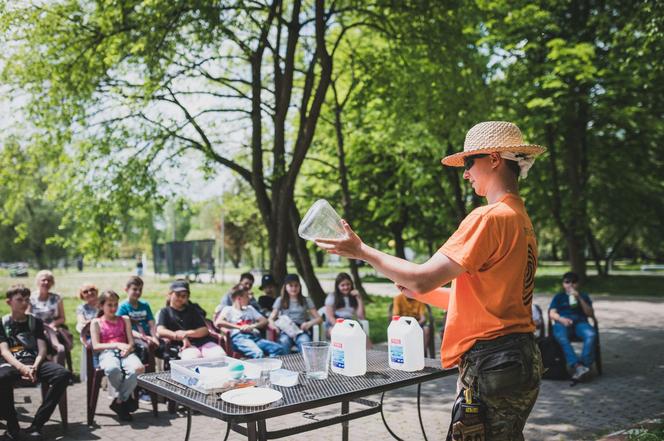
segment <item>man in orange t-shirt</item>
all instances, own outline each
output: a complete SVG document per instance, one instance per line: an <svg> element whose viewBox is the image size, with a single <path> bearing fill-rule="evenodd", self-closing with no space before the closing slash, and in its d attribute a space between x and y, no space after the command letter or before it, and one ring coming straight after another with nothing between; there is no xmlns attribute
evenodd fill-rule
<svg viewBox="0 0 664 441"><path fill-rule="evenodd" d="M463 174L478 195L486 197L488 204L472 211L443 246L425 263L417 264L383 253L364 244L346 222L341 221L348 236L344 239L317 239L316 243L328 252L365 261L396 283L404 294L423 302L449 310L441 350L443 367L459 366L458 389L466 389L485 405L484 429L488 440L522 440L526 420L537 398L542 368L539 351L534 341L531 308L537 259L537 246L532 225L518 192L518 177L525 177L536 156L546 151L544 147L525 143L517 126L511 123L491 121L478 124L468 131L464 144L464 151L444 158L443 165L466 168ZM439 288L452 281L452 289Z"/></svg>

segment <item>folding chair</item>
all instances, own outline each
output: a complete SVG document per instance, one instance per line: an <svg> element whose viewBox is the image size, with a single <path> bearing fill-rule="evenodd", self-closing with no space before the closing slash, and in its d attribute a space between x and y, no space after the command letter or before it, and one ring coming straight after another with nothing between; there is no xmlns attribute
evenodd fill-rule
<svg viewBox="0 0 664 441"><path fill-rule="evenodd" d="M592 324L596 334L595 345L594 351L595 359L594 363L597 370L598 375L602 375L603 371L602 364L599 327L597 318L593 314L593 316L588 317ZM547 312L548 326L547 325L548 335L553 336L553 321L550 316L550 308ZM569 340L572 342L583 342L573 332Z"/></svg>

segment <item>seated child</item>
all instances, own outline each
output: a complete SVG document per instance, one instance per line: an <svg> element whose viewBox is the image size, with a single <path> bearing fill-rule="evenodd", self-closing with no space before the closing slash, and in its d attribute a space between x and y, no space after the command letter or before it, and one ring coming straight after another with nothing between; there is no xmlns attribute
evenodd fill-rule
<svg viewBox="0 0 664 441"><path fill-rule="evenodd" d="M132 327L132 335L134 339L136 349L135 353L140 358L143 363L147 363L150 349L156 350L160 346L153 314L150 306L148 302L140 299L143 287L143 282L141 278L137 276L131 276L126 283L125 290L127 294L127 299L121 303L117 311L117 316L129 316Z"/></svg>
<svg viewBox="0 0 664 441"><path fill-rule="evenodd" d="M65 392L71 378L71 373L61 365L46 360L47 345L43 322L30 314L26 313L29 304L30 290L23 285L14 285L7 292L7 303L11 309L11 313L2 318L2 324L3 332L0 336L0 352L6 362L0 368L4 382L9 382L8 378L21 379L30 383L45 382L49 385L48 391L36 413L31 426L25 431L30 438L40 438L43 426L48 420ZM3 394L0 400L4 402L3 406L10 407L7 417L7 430L10 435L18 432L18 423L15 419L16 415L13 404L13 392L7 401L8 396Z"/></svg>
<svg viewBox="0 0 664 441"><path fill-rule="evenodd" d="M137 385L137 375L144 372L144 365L137 356L132 353L134 349L134 342L131 331L131 325L128 317L120 317L116 316L119 300L118 294L111 290L106 290L99 296L99 306L101 310L98 317L91 322L91 338L93 350L100 352L99 363L110 383L115 389L118 395L112 402L110 407L119 417L123 421L132 421L130 413L136 410L138 406L137 399L132 395Z"/></svg>
<svg viewBox="0 0 664 441"><path fill-rule="evenodd" d="M232 306L226 306L219 305L215 320L215 326L231 329L231 341L234 350L250 358L264 358L264 351L268 356L272 357L280 355L284 353L280 344L261 338L259 329L264 327L268 324L267 319L263 316L253 307L249 303L249 295L247 290L240 285L236 285L231 292Z"/></svg>
<svg viewBox="0 0 664 441"><path fill-rule="evenodd" d="M404 316L415 318L423 329L423 336L424 348L426 349L431 337L431 330L429 325L427 322L428 318L425 304L417 300L409 298L402 293L400 293L394 297L393 304L393 315Z"/></svg>
<svg viewBox="0 0 664 441"><path fill-rule="evenodd" d="M279 342L282 346L285 354L289 353L294 343L297 348L297 352L301 352L301 347L302 343L313 341L310 332L312 327L322 323L322 318L318 313L311 299L303 296L300 281L297 274L288 274L285 278L280 297L275 300L272 311L269 317L269 323L271 328L279 331ZM283 329L279 328L278 324L274 322L281 316L287 316L299 329L296 335L291 335Z"/></svg>
<svg viewBox="0 0 664 441"><path fill-rule="evenodd" d="M216 343L210 335L203 316L189 301L190 294L188 281L179 279L170 284L168 305L160 310L157 321L157 337L168 339L174 344L180 347L179 355L181 359L209 358L220 357L226 354L223 348Z"/></svg>

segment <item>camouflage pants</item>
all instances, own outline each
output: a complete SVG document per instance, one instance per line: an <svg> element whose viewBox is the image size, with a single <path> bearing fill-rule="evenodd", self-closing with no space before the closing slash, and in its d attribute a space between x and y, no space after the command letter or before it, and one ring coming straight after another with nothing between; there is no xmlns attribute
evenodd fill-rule
<svg viewBox="0 0 664 441"><path fill-rule="evenodd" d="M475 394L486 405L486 428L488 441L508 441L523 440L523 428L538 396L540 381L543 369L540 353L532 334L512 334L489 341L479 341L463 356L459 367L458 392L463 388L471 387Z"/></svg>

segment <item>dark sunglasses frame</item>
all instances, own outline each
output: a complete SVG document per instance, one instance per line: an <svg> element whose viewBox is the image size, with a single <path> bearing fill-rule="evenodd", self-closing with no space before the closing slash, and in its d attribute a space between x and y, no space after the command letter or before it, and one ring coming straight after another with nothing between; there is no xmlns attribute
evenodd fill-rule
<svg viewBox="0 0 664 441"><path fill-rule="evenodd" d="M464 164L464 169L467 171L471 169L473 167L475 159L485 157L490 155L488 154L479 154L475 155L467 156L463 158Z"/></svg>
<svg viewBox="0 0 664 441"><path fill-rule="evenodd" d="M563 280L563 283L573 284L574 283L578 283L578 280L574 280L567 279Z"/></svg>

